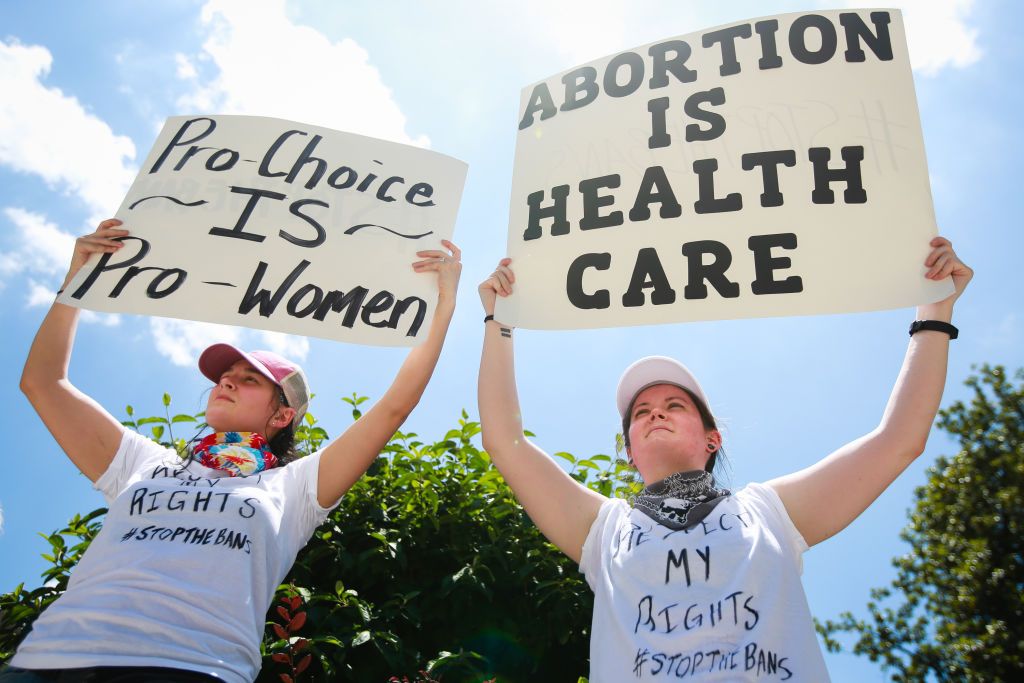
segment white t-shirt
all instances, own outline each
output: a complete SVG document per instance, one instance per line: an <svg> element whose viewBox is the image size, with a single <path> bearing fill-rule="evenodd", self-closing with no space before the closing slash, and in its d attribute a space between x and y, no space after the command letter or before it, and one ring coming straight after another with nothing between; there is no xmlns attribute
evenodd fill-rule
<svg viewBox="0 0 1024 683"><path fill-rule="evenodd" d="M633 680L758 681L828 682L828 677L801 582L802 552L808 548L775 492L767 486L752 483L720 502L702 523L687 531L672 531L617 498L604 502L585 542L580 565L595 596L590 655L590 683L622 683Z"/></svg>
<svg viewBox="0 0 1024 683"><path fill-rule="evenodd" d="M103 666L160 666L199 671L233 682L252 681L261 667L260 643L270 602L301 548L331 510L317 504L318 454L309 455L288 465L248 477L233 477L195 462L184 463L175 452L127 429L112 463L95 484L110 506L101 530L71 575L67 591L42 613L10 663L28 669Z"/></svg>

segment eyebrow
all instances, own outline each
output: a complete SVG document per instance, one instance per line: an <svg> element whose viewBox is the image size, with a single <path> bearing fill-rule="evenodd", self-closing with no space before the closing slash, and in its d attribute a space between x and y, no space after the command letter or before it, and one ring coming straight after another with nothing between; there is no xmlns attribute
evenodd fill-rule
<svg viewBox="0 0 1024 683"><path fill-rule="evenodd" d="M667 401L680 400L684 400L683 395L671 395L663 400ZM642 406L650 405L650 401L645 401L634 404L633 409L634 410Z"/></svg>
<svg viewBox="0 0 1024 683"><path fill-rule="evenodd" d="M247 375L252 376L264 377L261 373L254 368L250 366L246 366L239 369L241 372ZM230 367L221 373L221 377L226 375L233 370Z"/></svg>

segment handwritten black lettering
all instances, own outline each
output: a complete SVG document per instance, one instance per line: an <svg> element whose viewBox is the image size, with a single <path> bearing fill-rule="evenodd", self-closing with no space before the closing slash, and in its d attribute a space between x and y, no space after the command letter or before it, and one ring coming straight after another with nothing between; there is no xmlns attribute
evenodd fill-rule
<svg viewBox="0 0 1024 683"><path fill-rule="evenodd" d="M350 328L354 326L357 314L362 322L368 326L395 329L406 313L415 307L406 336L416 336L424 320L427 306L423 299L413 296L399 300L390 292L383 290L366 299L368 291L365 287L355 287L347 293L335 290L325 292L320 286L310 283L300 287L290 296L284 312L293 317L302 318L312 315L315 320L324 320L328 312L340 312L347 309L340 325ZM237 312L245 316L255 309L260 317L272 316L300 276L311 263L302 259L273 292L260 286L269 267L268 262L259 261ZM391 308L391 315L384 319L374 320L369 317L373 314L381 313Z"/></svg>

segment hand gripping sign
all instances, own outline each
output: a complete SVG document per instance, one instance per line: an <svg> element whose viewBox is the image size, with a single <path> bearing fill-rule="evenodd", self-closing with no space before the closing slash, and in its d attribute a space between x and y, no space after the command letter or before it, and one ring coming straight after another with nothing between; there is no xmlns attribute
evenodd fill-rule
<svg viewBox="0 0 1024 683"><path fill-rule="evenodd" d="M58 300L62 303L103 311L139 313L230 324L366 344L414 346L426 336L438 294L433 274L416 274L411 267L417 251L442 248L440 241L451 238L467 168L463 162L431 151L283 120L242 116L170 117L116 215L131 232L120 251L95 258L79 273Z"/></svg>
<svg viewBox="0 0 1024 683"><path fill-rule="evenodd" d="M926 281L922 264L936 231L923 143L901 16L891 9L790 14L753 20L658 42L581 66L523 89L520 108L507 249L517 276L514 295L499 300L495 316L504 322L529 328L568 329L701 320L844 312L899 307L942 299L953 291L951 283Z"/></svg>

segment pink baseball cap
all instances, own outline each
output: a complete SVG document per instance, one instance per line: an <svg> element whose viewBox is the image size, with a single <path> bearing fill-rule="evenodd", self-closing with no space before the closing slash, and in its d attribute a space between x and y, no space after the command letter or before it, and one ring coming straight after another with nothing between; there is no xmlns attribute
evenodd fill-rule
<svg viewBox="0 0 1024 683"><path fill-rule="evenodd" d="M619 381L616 393L616 401L620 416L625 417L637 395L646 388L660 384L670 384L689 390L701 400L710 413L711 409L707 398L696 378L688 368L677 360L663 356L648 356L633 363L624 372Z"/></svg>
<svg viewBox="0 0 1024 683"><path fill-rule="evenodd" d="M310 393L308 381L301 367L276 353L264 350L245 352L229 344L219 343L206 348L199 357L198 366L203 375L215 383L219 381L224 372L239 360L246 360L258 371L277 385L283 392L288 405L297 411L292 423L296 428L300 423L309 405Z"/></svg>

